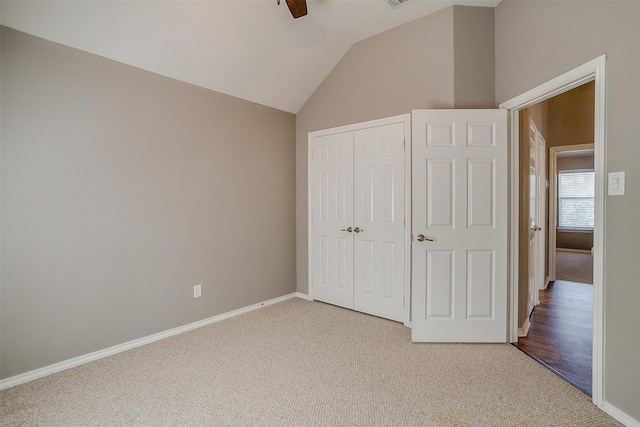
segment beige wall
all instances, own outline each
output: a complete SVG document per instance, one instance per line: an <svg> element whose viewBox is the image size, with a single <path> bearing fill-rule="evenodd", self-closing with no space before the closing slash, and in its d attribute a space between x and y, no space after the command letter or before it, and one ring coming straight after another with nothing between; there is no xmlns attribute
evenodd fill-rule
<svg viewBox="0 0 640 427"><path fill-rule="evenodd" d="M496 102L501 103L603 54L607 54L606 171L625 171L628 184L640 182L639 174L640 95L640 1L580 1L519 1L503 0L496 9ZM637 330L640 320L638 278L640 274L639 252L640 228L635 217L640 209L640 193L638 185L627 185L625 196L607 196L605 202L604 280L605 322L604 399L636 419L640 421L640 335Z"/></svg>
<svg viewBox="0 0 640 427"><path fill-rule="evenodd" d="M548 147L553 147L569 145L590 144L594 142L594 117L595 84L591 82L581 86L545 101L546 107L545 138Z"/></svg>
<svg viewBox="0 0 640 427"><path fill-rule="evenodd" d="M574 249L584 251L590 251L593 246L593 232L587 231L574 232L558 231L556 233L556 247L562 249Z"/></svg>
<svg viewBox="0 0 640 427"><path fill-rule="evenodd" d="M450 7L365 40L353 46L300 110L296 118L296 158L297 290L303 293L308 293L307 176L308 132L407 113L414 109L439 108L494 108L494 93L490 93L494 86L493 75L494 60L493 51L493 8L461 7ZM470 73L468 69L472 64L483 73ZM458 67L465 69L456 73Z"/></svg>
<svg viewBox="0 0 640 427"><path fill-rule="evenodd" d="M1 377L4 378L263 301L295 291L295 200L295 116L153 74L2 27L1 38L1 127L2 256L1 275ZM194 300L192 288L195 283L202 284L202 297Z"/></svg>
<svg viewBox="0 0 640 427"><path fill-rule="evenodd" d="M583 170L594 170L594 157L593 152L589 154L585 155L570 156L572 155L564 156L558 156L557 161L557 167L558 171Z"/></svg>
<svg viewBox="0 0 640 427"><path fill-rule="evenodd" d="M489 77L495 75L494 8L454 6L454 104L455 108L462 109L495 108L495 80Z"/></svg>

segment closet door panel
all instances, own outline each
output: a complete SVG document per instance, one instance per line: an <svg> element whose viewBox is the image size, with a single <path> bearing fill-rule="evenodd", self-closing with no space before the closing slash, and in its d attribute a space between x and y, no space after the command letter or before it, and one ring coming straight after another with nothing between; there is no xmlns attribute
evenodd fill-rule
<svg viewBox="0 0 640 427"><path fill-rule="evenodd" d="M404 319L404 254L405 218L404 213L405 199L404 182L405 178L404 165L404 124L398 123L354 131L354 294L354 309L366 313L399 321Z"/></svg>
<svg viewBox="0 0 640 427"><path fill-rule="evenodd" d="M310 194L312 205L311 249L312 253L311 272L314 299L348 308L353 308L354 295L353 286L353 232L349 232L353 224L353 132L342 133L314 138L312 145L312 190Z"/></svg>

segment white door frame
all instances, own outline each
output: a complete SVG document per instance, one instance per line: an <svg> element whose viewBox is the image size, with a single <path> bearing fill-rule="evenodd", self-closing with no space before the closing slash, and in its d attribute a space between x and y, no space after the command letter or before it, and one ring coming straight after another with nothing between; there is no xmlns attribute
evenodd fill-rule
<svg viewBox="0 0 640 427"><path fill-rule="evenodd" d="M312 247L310 239L312 234L312 214L313 210L312 201L312 176L313 169L311 145L314 138L333 134L354 131L399 123L404 123L405 141L405 235L405 242L404 247L405 251L404 268L405 275L404 292L404 325L410 327L411 277L411 174L411 114L400 115L332 128L309 132L308 137L308 190L308 226L307 233L309 237L308 248L308 298L313 301L312 271L311 267L313 259Z"/></svg>
<svg viewBox="0 0 640 427"><path fill-rule="evenodd" d="M603 406L604 323L603 311L604 307L603 289L604 279L604 235L606 172L605 94L606 84L605 72L606 66L606 54L597 58L501 104L500 108L509 110L510 139L509 143L510 153L510 195L509 256L510 322L509 329L511 342L517 342L518 321L518 260L519 244L518 237L519 223L518 212L519 190L519 126L519 111L591 81L595 81L594 148L594 169L596 177L595 188L594 267L594 283L592 380L592 402L599 407Z"/></svg>
<svg viewBox="0 0 640 427"><path fill-rule="evenodd" d="M548 257L548 263L549 267L548 274L549 281L554 281L556 278L556 250L557 240L556 236L557 220L557 185L558 163L557 164L558 153L572 151L594 151L594 144L581 144L577 145L549 147L549 162L550 166L549 177L549 204L548 208L549 228Z"/></svg>

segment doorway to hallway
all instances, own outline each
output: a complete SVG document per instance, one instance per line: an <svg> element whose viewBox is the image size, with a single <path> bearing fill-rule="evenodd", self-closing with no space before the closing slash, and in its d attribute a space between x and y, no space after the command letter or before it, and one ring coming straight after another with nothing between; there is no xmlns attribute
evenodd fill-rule
<svg viewBox="0 0 640 427"><path fill-rule="evenodd" d="M602 243L603 235L602 222L603 214L604 164L603 160L604 146L604 97L604 56L586 64L511 100L502 104L501 107L510 109L513 134L511 141L511 149L512 179L515 185L511 187L512 195L512 220L515 226L512 230L511 237L513 251L511 283L512 331L517 331L517 336L511 335L512 343L517 343L518 337L525 337L531 328L527 309L528 285L528 256L525 244L529 229L529 222L523 219L524 214L529 214L528 204L522 204L523 195L529 196L529 191L523 187L528 181L529 167L524 168L522 163L524 147L518 138L523 132L522 124L530 124L521 114L525 109L556 97L591 82L595 83L594 96L588 106L592 110L591 129L587 132L589 139L581 140L571 139L560 142L554 142L546 134L548 145L567 145L592 143L595 149L594 169L596 178L593 237L593 278L591 306L591 320L587 317L584 323L591 323L591 366L592 370L591 395L596 406L602 404L602 348L603 344L602 315ZM557 311L545 313L556 318L567 318ZM543 288L552 282L556 278L546 276ZM548 264L556 260L547 256L547 274L550 273ZM548 226L547 235L553 235L555 228ZM542 308L535 317L541 317L545 314ZM573 322L572 327L580 321L574 319L566 319ZM565 126L567 122L558 121L560 127ZM551 114L543 117L551 119L547 124L552 123ZM546 343L552 342L553 338L547 337ZM563 360L562 356L556 356L557 361ZM567 331L567 325L561 326ZM566 379L566 376L555 370ZM589 388L583 384L581 388ZM545 125L539 127L544 130Z"/></svg>
<svg viewBox="0 0 640 427"><path fill-rule="evenodd" d="M593 336L593 285L589 284L560 280L555 280L544 290L540 291L540 303L533 311L530 318L531 325L526 337L520 337L516 345L520 349L539 362L588 395L592 396L592 358Z"/></svg>

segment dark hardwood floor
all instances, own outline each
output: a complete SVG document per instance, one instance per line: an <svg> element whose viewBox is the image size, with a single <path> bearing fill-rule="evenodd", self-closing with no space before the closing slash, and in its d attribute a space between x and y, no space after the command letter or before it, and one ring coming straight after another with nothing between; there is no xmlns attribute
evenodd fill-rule
<svg viewBox="0 0 640 427"><path fill-rule="evenodd" d="M535 307L530 318L531 325L527 337L518 339L517 347L559 375L579 389L590 396L592 391L593 286L588 284L557 280L550 284L546 290L540 291L540 305Z"/></svg>

